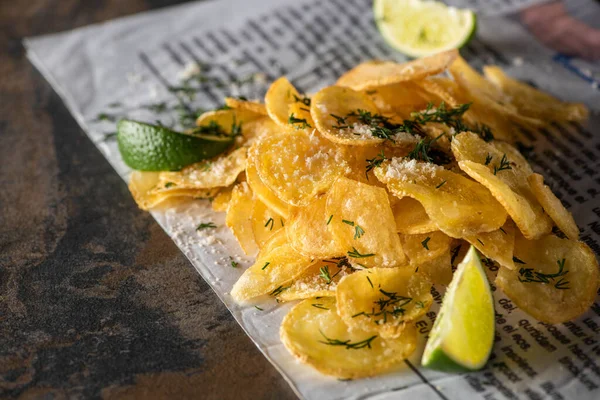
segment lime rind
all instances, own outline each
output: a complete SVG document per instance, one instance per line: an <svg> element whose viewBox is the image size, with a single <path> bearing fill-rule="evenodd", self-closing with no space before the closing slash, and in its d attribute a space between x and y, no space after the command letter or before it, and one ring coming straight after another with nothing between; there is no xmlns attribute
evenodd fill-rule
<svg viewBox="0 0 600 400"><path fill-rule="evenodd" d="M184 133L177 132L162 126L153 125L141 122L129 120L120 120L117 125L117 137L118 147L124 162L133 169L144 171L177 171L191 164L214 157L226 151L233 143L235 138L231 136L217 136L204 134Z"/></svg>
<svg viewBox="0 0 600 400"><path fill-rule="evenodd" d="M388 44L397 50L411 57L417 58L431 55L436 53L455 48L459 49L466 45L475 35L477 27L477 16L472 10L450 7L440 2L419 0L375 0L373 4L374 15L377 27Z"/></svg>
<svg viewBox="0 0 600 400"><path fill-rule="evenodd" d="M422 358L422 363L424 367L446 372L464 372L480 370L485 365L492 351L495 325L492 295L487 277L475 248L471 246L463 261L459 265L452 281L449 285L440 310L433 327ZM454 311L461 308L455 304L456 295L462 282L466 278L466 274L475 274L482 282L485 299L491 306L487 316L490 320L486 323L492 328L482 339L489 343L486 351L479 354L475 362L469 360L457 353L455 348L446 340L451 333L456 317L461 311ZM474 267L477 271L468 271Z"/></svg>

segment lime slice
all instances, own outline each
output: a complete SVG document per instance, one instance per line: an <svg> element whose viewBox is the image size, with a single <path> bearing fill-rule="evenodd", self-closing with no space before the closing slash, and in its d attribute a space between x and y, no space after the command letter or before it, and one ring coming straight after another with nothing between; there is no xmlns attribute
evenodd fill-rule
<svg viewBox="0 0 600 400"><path fill-rule="evenodd" d="M466 9L459 9L447 6L441 2L418 0L374 0L374 14L379 31L388 43L397 50L411 57L421 57L431 55L443 51L464 46L474 36L476 29L476 16L473 11Z"/></svg>
<svg viewBox="0 0 600 400"><path fill-rule="evenodd" d="M441 309L433 327L422 358L422 365L427 368L449 372L457 372L472 371L480 369L485 365L490 355L494 341L495 319L494 304L488 281L476 250L471 246L463 261L459 264L445 295Z"/></svg>
<svg viewBox="0 0 600 400"><path fill-rule="evenodd" d="M179 170L188 165L219 155L233 144L234 136L182 133L174 131L162 126L158 126L130 120L120 120L117 126L117 137L119 150L125 163L130 167L136 170L147 171L170 171Z"/></svg>

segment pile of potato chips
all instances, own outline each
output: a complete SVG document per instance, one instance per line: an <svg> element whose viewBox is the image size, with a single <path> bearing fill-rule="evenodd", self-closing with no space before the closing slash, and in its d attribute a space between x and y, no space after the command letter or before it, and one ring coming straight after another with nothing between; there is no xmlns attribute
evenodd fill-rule
<svg viewBox="0 0 600 400"><path fill-rule="evenodd" d="M326 374L346 379L378 374L411 355L418 338L414 324L432 306L431 284L448 285L458 262L471 244L476 247L492 270L498 270L496 283L520 308L542 322L559 323L578 317L591 306L598 288L598 264L592 251L578 239L579 231L571 215L512 144L518 139L520 129L554 128L549 124L585 120L588 112L583 105L565 103L505 75L499 67L485 67L483 76L469 66L454 50L402 64L374 61L361 64L339 78L336 84L309 96L299 92L284 76L272 84L263 103L227 98L228 109L203 114L197 124L217 123L226 128L240 123L242 128L236 149L211 161L191 165L178 172L134 173L129 187L141 208L149 209L172 197L212 198L213 209L227 212L226 221L246 254L257 254L255 264L245 270L230 293L238 303L269 295L279 301L303 300L288 313L281 326L281 340L293 355Z"/></svg>

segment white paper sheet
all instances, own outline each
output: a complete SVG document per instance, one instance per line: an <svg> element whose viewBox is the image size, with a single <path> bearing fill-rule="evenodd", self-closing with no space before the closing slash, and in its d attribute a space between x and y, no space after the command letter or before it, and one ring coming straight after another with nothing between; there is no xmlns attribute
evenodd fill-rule
<svg viewBox="0 0 600 400"><path fill-rule="evenodd" d="M370 1L231 0L188 4L129 17L73 31L26 40L28 56L55 88L86 133L125 180L130 171L123 163L110 133L116 129L112 120L123 116L148 121L160 120L166 124L177 123L177 108L215 108L227 94L261 97L269 82L284 74L307 93L327 84L357 63L370 58L403 59L383 42L374 27ZM588 313L572 323L551 327L538 323L513 306L499 291L495 292L498 338L493 359L483 372L458 375L445 374L419 368L419 351L398 371L370 379L342 382L322 375L295 361L278 340L279 325L289 306L269 301L261 306L265 311L235 305L228 293L241 271L230 266L232 257L244 268L252 264L224 226L224 215L212 212L207 202L197 201L152 214L235 316L240 325L301 397L308 399L375 399L414 398L418 399L513 398L595 399L600 397L600 306L597 301ZM559 135L556 128L522 137L523 145L534 145L533 163L573 212L582 232L581 238L598 254L600 249L600 117L599 66L557 55L535 42L514 19L493 17L537 1L500 0L451 2L481 9L478 37L462 52L473 65L497 63L511 75L526 80L566 100L584 102L594 110L588 128L570 125ZM182 84L183 73L195 64L207 65L207 82L192 82L186 90L173 90ZM197 223L212 221L219 226L216 241L195 231ZM437 305L420 323L422 344L436 314ZM159 112L154 105L164 103L165 111ZM185 91L196 93L192 100ZM239 85L227 84L236 79Z"/></svg>

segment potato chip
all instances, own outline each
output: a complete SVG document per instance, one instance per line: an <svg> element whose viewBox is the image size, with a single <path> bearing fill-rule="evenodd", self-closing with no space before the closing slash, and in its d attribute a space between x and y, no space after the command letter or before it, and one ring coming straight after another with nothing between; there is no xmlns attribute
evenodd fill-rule
<svg viewBox="0 0 600 400"><path fill-rule="evenodd" d="M505 143L496 141L488 144L475 134L468 132L463 132L455 137L452 142L452 151L459 163L460 168L471 177L489 189L494 197L501 203L524 235L530 239L538 238L550 232L552 225L550 218L546 215L531 189L527 179L532 172L531 167L515 148Z"/></svg>
<svg viewBox="0 0 600 400"><path fill-rule="evenodd" d="M438 230L438 228L434 221L429 217L420 202L410 197L402 197L391 207L395 218L397 232L404 234L411 235L432 232Z"/></svg>
<svg viewBox="0 0 600 400"><path fill-rule="evenodd" d="M220 156L214 159L204 161L187 166L180 171L172 172L161 172L159 178L161 183L167 184L168 183L182 189L209 189L219 187L226 187L232 185L238 177L246 168L247 153L247 149L242 147L225 156Z"/></svg>
<svg viewBox="0 0 600 400"><path fill-rule="evenodd" d="M225 110L219 110L209 111L202 114L197 118L196 123L197 126L210 126L216 124L222 128L225 133L230 134L236 134L237 130L241 129L242 136L244 134L242 126L251 121L262 117L262 115L249 110L239 109L227 109Z"/></svg>
<svg viewBox="0 0 600 400"><path fill-rule="evenodd" d="M274 122L268 117L261 117L243 124L242 129L244 140L242 144L245 146L249 146L251 145L262 137L284 133L287 131Z"/></svg>
<svg viewBox="0 0 600 400"><path fill-rule="evenodd" d="M238 98L226 97L225 102L226 106L238 110L250 111L250 112L261 115L266 116L268 115L267 110L265 105L259 102L239 99Z"/></svg>
<svg viewBox="0 0 600 400"><path fill-rule="evenodd" d="M289 107L298 102L305 105L308 108L309 102L297 90L289 81L286 77L281 77L271 84L265 96L265 103L268 115L270 116L272 120L282 127L288 129L290 128L290 119L291 113Z"/></svg>
<svg viewBox="0 0 600 400"><path fill-rule="evenodd" d="M548 186L544 184L544 178L540 175L534 173L528 177L528 181L535 196L545 211L551 218L558 227L569 239L578 240L579 236L579 230L575 221L572 215L564 206L558 198L554 194Z"/></svg>
<svg viewBox="0 0 600 400"><path fill-rule="evenodd" d="M382 164L382 168L377 168L375 174L380 181L386 183L390 192L399 197L410 197L420 202L429 216L436 224L439 230L452 237L459 238L464 236L481 232L489 232L500 228L504 223L507 216L506 212L485 187L478 183L434 164L411 160L395 158Z"/></svg>
<svg viewBox="0 0 600 400"><path fill-rule="evenodd" d="M288 286L282 287L276 297L280 301L286 301L301 300L309 298L335 296L335 291L340 280L344 277L354 272L346 258L341 259L326 260L318 262L305 271L301 276L296 279Z"/></svg>
<svg viewBox="0 0 600 400"><path fill-rule="evenodd" d="M159 179L160 173L156 172L133 171L130 178L129 189L134 199L140 208L144 210L149 210L156 207L169 200L180 198L211 198L219 192L219 188L209 189L182 189L175 186L160 184Z"/></svg>
<svg viewBox="0 0 600 400"><path fill-rule="evenodd" d="M483 70L486 78L509 97L511 104L515 106L519 112L527 116L543 120L554 121L582 121L588 118L589 111L585 105L580 103L569 103L563 102L548 94L540 91L527 84L508 77L498 66L485 66Z"/></svg>
<svg viewBox="0 0 600 400"><path fill-rule="evenodd" d="M435 75L446 70L458 56L458 51L454 49L436 54L435 55L414 60L401 64L389 61L370 61L360 64L341 76L335 85L348 87L357 90L365 90L407 81L418 80L422 79L428 76Z"/></svg>
<svg viewBox="0 0 600 400"><path fill-rule="evenodd" d="M284 227L285 223L284 219L258 199L254 197L252 208L252 215L251 217L254 239L260 250L263 247L264 243L268 241L276 232Z"/></svg>
<svg viewBox="0 0 600 400"><path fill-rule="evenodd" d="M515 269L515 265L513 261L514 241L515 235L515 228L514 224L510 219L499 230L486 233L481 233L464 237L469 243L473 245L485 256L494 260L504 267L513 270Z"/></svg>
<svg viewBox="0 0 600 400"><path fill-rule="evenodd" d="M403 265L406 261L396 229L395 223L386 191L382 189L345 178L340 178L333 185L327 195L326 214L330 216L329 227L337 244L345 250L349 258L362 265L370 267L390 267Z"/></svg>
<svg viewBox="0 0 600 400"><path fill-rule="evenodd" d="M439 231L429 232L430 233L407 235L400 235L403 249L409 260L411 266L417 266L423 263L437 258L446 253L450 254L450 249L453 239L442 232Z"/></svg>
<svg viewBox="0 0 600 400"><path fill-rule="evenodd" d="M379 187L386 187L374 176L374 169L387 158L396 157L402 157L408 154L409 150L401 147L393 146L388 146L385 142L375 146L345 146L348 156L348 163L350 168L350 172L346 174L348 178Z"/></svg>
<svg viewBox="0 0 600 400"><path fill-rule="evenodd" d="M449 70L454 79L462 90L471 96L475 96L474 102L478 107L482 107L488 113L497 113L506 117L515 122L528 126L542 126L542 121L536 118L528 117L520 114L516 107L509 103L511 99L493 84L482 76L471 67L460 55L449 68Z"/></svg>
<svg viewBox="0 0 600 400"><path fill-rule="evenodd" d="M401 146L414 145L420 138L405 132L393 134L386 126L390 121L378 113L378 109L368 95L345 87L331 86L323 89L313 96L311 106L311 114L318 130L328 139L336 143L360 146L372 146L382 143L387 140Z"/></svg>
<svg viewBox="0 0 600 400"><path fill-rule="evenodd" d="M383 338L396 338L400 336L407 323L415 320L427 312L433 301L430 291L431 283L420 274L414 272L413 268L373 268L356 272L343 278L338 285L336 294L338 313L344 322L353 329L357 328L378 333Z"/></svg>
<svg viewBox="0 0 600 400"><path fill-rule="evenodd" d="M324 374L331 375L341 379L354 379L376 375L389 369L407 358L414 352L417 342L417 332L413 325L407 325L401 336L395 339L384 339L376 335L356 329L349 331L347 326L336 313L336 303L334 298L323 298L319 299L307 299L297 305L287 314L282 323L280 331L281 341L290 352L300 361L311 366Z"/></svg>
<svg viewBox="0 0 600 400"><path fill-rule="evenodd" d="M249 185L256 196L256 197L271 209L278 213L282 217L287 219L289 216L289 212L290 206L279 199L262 181L259 176L254 162L255 156L255 148L251 147L249 151L249 157L247 161L246 172L246 177Z"/></svg>
<svg viewBox="0 0 600 400"><path fill-rule="evenodd" d="M229 187L221 191L216 195L211 203L212 209L217 212L223 212L227 211L228 206L232 196L233 187Z"/></svg>
<svg viewBox="0 0 600 400"><path fill-rule="evenodd" d="M515 240L515 248L514 252L517 269L513 270L501 268L496 279L496 283L515 304L529 314L540 321L555 324L571 320L582 314L593 304L598 288L598 263L592 251L584 243L549 235L537 240L528 240L517 233Z"/></svg>
<svg viewBox="0 0 600 400"><path fill-rule="evenodd" d="M314 261L295 252L287 242L285 230L281 230L272 236L270 240L265 243L263 248L259 253L254 264L246 270L232 288L231 294L236 302L242 303L259 296L271 293L281 287L288 285L295 279L303 274L314 262Z"/></svg>
<svg viewBox="0 0 600 400"><path fill-rule="evenodd" d="M325 195L319 196L306 206L298 208L291 212L287 227L288 240L291 246L298 252L306 256L314 258L323 258L343 256L346 254L346 248L336 241L332 232L328 229L333 218L326 214L326 203L327 199Z"/></svg>
<svg viewBox="0 0 600 400"><path fill-rule="evenodd" d="M377 87L377 89L364 91L364 93L369 96L380 112L384 114L389 113L399 114L403 118L410 118L410 112L415 110L424 109L431 100L430 94L420 87L419 82L407 81L395 84Z"/></svg>
<svg viewBox="0 0 600 400"><path fill-rule="evenodd" d="M251 218L253 203L253 193L247 183L243 182L235 186L232 192L232 196L227 209L226 220L226 224L232 231L243 251L248 255L256 253L258 249L254 237Z"/></svg>
<svg viewBox="0 0 600 400"><path fill-rule="evenodd" d="M309 135L303 131L296 131L288 134L265 137L256 144L256 157L252 159L256 164L258 174L262 182L281 200L293 206L300 206L307 205L315 196L328 190L332 183L348 169L344 150L335 146L317 133Z"/></svg>
<svg viewBox="0 0 600 400"><path fill-rule="evenodd" d="M466 103L465 102L461 95L459 86L452 80L446 77L440 77L431 77L415 82L419 87L427 93L426 97L434 104L438 104L443 101L446 104L452 107L456 107L460 104Z"/></svg>
<svg viewBox="0 0 600 400"><path fill-rule="evenodd" d="M414 270L422 274L431 282L437 284L448 285L452 278L451 254L450 252L453 239L438 230L424 234L400 235L404 251L408 258L410 263Z"/></svg>
<svg viewBox="0 0 600 400"><path fill-rule="evenodd" d="M423 275L427 280L433 284L446 286L449 285L453 278L452 257L452 253L448 251L435 258L420 263L416 266L415 271Z"/></svg>
<svg viewBox="0 0 600 400"><path fill-rule="evenodd" d="M374 136L369 125L358 122L359 109L372 115L379 113L377 108L368 95L345 87L331 86L322 89L313 96L311 104L311 114L318 130L331 141L342 144L361 145L371 145L383 142L385 139Z"/></svg>

